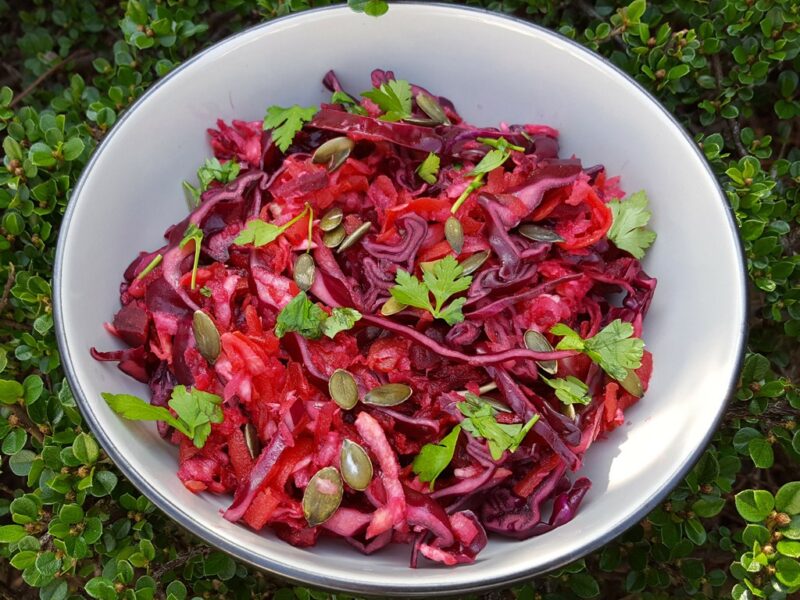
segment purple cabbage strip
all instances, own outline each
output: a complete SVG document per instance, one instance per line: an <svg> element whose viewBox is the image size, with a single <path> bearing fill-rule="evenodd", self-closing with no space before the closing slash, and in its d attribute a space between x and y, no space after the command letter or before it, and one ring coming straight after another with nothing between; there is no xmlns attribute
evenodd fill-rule
<svg viewBox="0 0 800 600"><path fill-rule="evenodd" d="M362 320L411 339L422 345L427 347L443 357L476 366L490 365L516 359L541 360L557 360L574 356L577 352L571 351L538 352L521 348L509 350L498 353L490 353L478 355L467 355L444 346L432 340L423 334L413 329L376 315L364 314Z"/></svg>

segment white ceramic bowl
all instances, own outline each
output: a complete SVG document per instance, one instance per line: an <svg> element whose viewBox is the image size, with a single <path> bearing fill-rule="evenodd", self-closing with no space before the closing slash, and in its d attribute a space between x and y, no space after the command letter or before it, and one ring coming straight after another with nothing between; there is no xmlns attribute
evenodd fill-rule
<svg viewBox="0 0 800 600"><path fill-rule="evenodd" d="M264 24L225 40L187 62L156 85L126 113L94 155L72 197L59 239L54 296L60 347L71 384L87 422L122 472L163 511L205 540L244 561L290 579L356 593L415 596L476 591L508 584L565 564L613 539L651 510L688 471L711 437L737 375L744 340L746 301L742 256L733 220L715 180L699 151L671 116L640 87L608 63L566 39L520 21L480 11L426 3L392 5L388 15L375 19L340 7L303 13ZM115 416L100 397L102 390L147 395L146 388L89 355L89 347L109 348L114 342L101 325L119 308L118 283L127 264L139 250L157 247L167 226L185 217L186 207L180 185L211 154L205 131L218 118L261 119L267 105L313 104L327 98L319 80L332 67L350 90L368 89L370 71L380 66L449 97L471 123L540 122L560 129L563 155L576 154L587 164L604 163L611 174L620 174L627 192L645 188L651 199L658 239L646 259L646 269L660 281L645 327L645 341L655 357L655 370L647 397L626 413L627 424L590 449L583 472L594 484L575 519L547 535L521 542L494 537L475 564L452 569L429 566L410 572L407 547L396 547L366 558L342 543L327 541L312 549L293 548L269 533L259 534L224 520L218 513L231 499L188 493L176 476L176 450L159 438L152 424L132 424Z"/></svg>

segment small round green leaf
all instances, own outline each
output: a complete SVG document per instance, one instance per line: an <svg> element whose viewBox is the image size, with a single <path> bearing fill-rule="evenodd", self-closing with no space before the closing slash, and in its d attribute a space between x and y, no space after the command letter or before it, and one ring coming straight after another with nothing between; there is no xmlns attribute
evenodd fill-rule
<svg viewBox="0 0 800 600"><path fill-rule="evenodd" d="M767 517L774 507L774 498L770 492L763 490L746 490L735 495L735 503L738 513L746 520L752 522L758 522L763 521Z"/></svg>
<svg viewBox="0 0 800 600"><path fill-rule="evenodd" d="M800 513L800 481L795 481L784 485L779 489L775 497L775 506L778 511L784 512L793 515Z"/></svg>

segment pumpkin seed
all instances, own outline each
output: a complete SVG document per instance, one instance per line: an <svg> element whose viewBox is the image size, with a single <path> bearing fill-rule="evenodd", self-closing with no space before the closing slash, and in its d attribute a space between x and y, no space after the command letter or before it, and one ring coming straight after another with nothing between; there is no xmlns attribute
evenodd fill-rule
<svg viewBox="0 0 800 600"><path fill-rule="evenodd" d="M460 263L462 267L462 275L469 275L477 271L489 257L489 251L481 251L472 255Z"/></svg>
<svg viewBox="0 0 800 600"><path fill-rule="evenodd" d="M540 332L533 330L528 330L524 335L525 346L530 350L541 352L552 352L554 349L548 340ZM556 374L558 367L557 361L553 360L536 361L536 363L542 370L551 375Z"/></svg>
<svg viewBox="0 0 800 600"><path fill-rule="evenodd" d="M574 406L575 405L569 404L564 406L562 411L564 415L565 415L574 421L576 419L577 415Z"/></svg>
<svg viewBox="0 0 800 600"><path fill-rule="evenodd" d="M417 125L434 127L440 124L439 122L435 120L430 118L414 117L408 117L402 120L406 123Z"/></svg>
<svg viewBox="0 0 800 600"><path fill-rule="evenodd" d="M504 404L493 398L485 396L480 396L480 400L500 412L513 413L513 410L505 404Z"/></svg>
<svg viewBox="0 0 800 600"><path fill-rule="evenodd" d="M464 234L462 226L459 220L452 216L446 220L444 229L445 231L445 236L452 249L458 254L460 254L464 243Z"/></svg>
<svg viewBox="0 0 800 600"><path fill-rule="evenodd" d="M219 331L211 318L203 310L198 310L194 312L192 326L196 344L199 352L209 363L213 364L219 355L221 348Z"/></svg>
<svg viewBox="0 0 800 600"><path fill-rule="evenodd" d="M353 489L359 491L365 490L369 485L373 476L373 466L369 457L365 449L360 445L345 438L342 445L340 456L341 475L345 482Z"/></svg>
<svg viewBox="0 0 800 600"><path fill-rule="evenodd" d="M380 311L383 316L390 316L398 313L406 309L408 305L398 302L394 297L390 297L382 306Z"/></svg>
<svg viewBox="0 0 800 600"><path fill-rule="evenodd" d="M518 232L525 237L532 240L546 243L565 242L564 238L552 230L532 223L525 223L518 228Z"/></svg>
<svg viewBox="0 0 800 600"><path fill-rule="evenodd" d="M315 263L313 257L308 253L304 253L299 255L294 265L293 277L296 284L301 290L306 291L312 287L315 277Z"/></svg>
<svg viewBox="0 0 800 600"><path fill-rule="evenodd" d="M352 409L357 403L359 399L358 387L354 377L347 371L343 369L336 369L330 377L328 384L329 394L335 403L342 408L346 410Z"/></svg>
<svg viewBox="0 0 800 600"><path fill-rule="evenodd" d="M331 248L336 248L344 239L346 235L345 229L343 225L340 225L332 230L324 233L323 238L323 242L326 247Z"/></svg>
<svg viewBox="0 0 800 600"><path fill-rule="evenodd" d="M628 370L628 374L624 379L620 381L620 385L629 393L636 397L641 397L644 392L641 380L634 370Z"/></svg>
<svg viewBox="0 0 800 600"><path fill-rule="evenodd" d="M363 238L372 226L372 222L366 221L355 230L341 242L337 249L337 253L340 253L350 248Z"/></svg>
<svg viewBox="0 0 800 600"><path fill-rule="evenodd" d="M417 104L422 111L432 120L438 124L450 125L451 123L444 110L437 100L432 96L423 92L417 93L416 100Z"/></svg>
<svg viewBox="0 0 800 600"><path fill-rule="evenodd" d="M377 387L369 391L365 396L363 400L365 403L379 406L390 407L401 404L410 398L413 392L412 388L404 384L392 383Z"/></svg>
<svg viewBox="0 0 800 600"><path fill-rule="evenodd" d="M321 217L319 225L320 229L325 232L331 231L337 228L342 222L344 215L343 210L339 207L334 207L328 211Z"/></svg>
<svg viewBox="0 0 800 600"><path fill-rule="evenodd" d="M329 172L333 172L345 162L355 145L354 141L346 137L337 137L329 140L319 146L312 156L312 162L316 164L327 164L327 168Z"/></svg>
<svg viewBox="0 0 800 600"><path fill-rule="evenodd" d="M247 423L244 428L244 435L247 448L252 458L256 458L261 452L261 444L256 429L252 423Z"/></svg>
<svg viewBox="0 0 800 600"><path fill-rule="evenodd" d="M343 486L341 477L338 470L333 466L320 469L310 480L304 492L302 506L305 519L310 527L318 526L328 520L337 510L341 502L343 494Z"/></svg>

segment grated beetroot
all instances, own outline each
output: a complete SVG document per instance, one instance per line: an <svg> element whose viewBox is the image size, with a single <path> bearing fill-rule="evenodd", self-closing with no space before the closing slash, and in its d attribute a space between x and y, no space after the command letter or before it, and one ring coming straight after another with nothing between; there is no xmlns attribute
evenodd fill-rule
<svg viewBox="0 0 800 600"><path fill-rule="evenodd" d="M656 285L637 260L608 241L613 215L608 203L623 196L617 178L609 178L601 164L585 168L577 158L559 159L557 130L533 124L478 128L465 123L450 101L412 84L412 95L426 94L438 102L447 123L424 123L428 115L415 106L411 123L382 121L378 104L365 98L354 112L339 104L324 104L282 153L260 122L232 121L208 130L216 159L240 163L240 174L226 186L213 181L190 216L167 230L162 248L140 254L126 270L120 292L122 306L106 329L130 347L124 350L91 353L99 361L116 361L123 372L149 385L153 405L166 406L174 387L181 383L222 397L224 421L214 424L203 448L162 422L161 436L179 447L178 477L190 491L234 495L223 517L258 530L269 526L279 537L297 546L312 546L320 535L340 537L367 555L393 542L410 544L412 567L422 558L448 565L471 563L487 543L487 531L521 540L544 533L573 519L591 484L585 477L571 482L567 473L578 470L591 443L624 422L624 411L639 399L576 350L538 351L526 349L522 336L531 329L557 343L549 328L563 322L588 339L617 318L632 325L638 338ZM421 263L453 255L461 262L480 252L489 253L464 294L464 320L450 327L420 309L406 308L388 316L381 312L400 269L419 275ZM430 487L415 474L411 463L425 444L435 444L464 419L458 407L466 391L491 398L509 411L497 413L496 423L515 426L539 418L514 452L506 451L496 460L483 437L460 433L451 462ZM309 528L300 502L315 472L338 464L344 439L359 443L373 460L374 477L364 492L345 487L340 508L320 526ZM356 325L329 338L307 339L294 331L279 339L273 331L279 314L300 291L292 273L297 255L309 249L317 271L307 295L327 312L344 306L363 313ZM327 382L336 369L347 369L356 381L360 396L379 385L398 382L412 387L413 397L399 406L359 405L347 412L330 399ZM465 237L460 255L453 251L444 233L451 208L472 182L471 170L493 147L486 139L518 145L503 166L492 170L456 211ZM541 377L536 361L557 361L559 377L573 376L586 383L591 401L569 413ZM370 233L343 253L325 246L318 218L334 206L342 210L347 235L369 220ZM266 246L240 245L234 241L254 217L281 227L309 206L314 211L311 225L306 214ZM191 318L197 309L209 314L220 334L220 354L212 365L198 349ZM325 141L344 135L355 143L349 157L334 171L312 161L312 153ZM191 286L194 248L180 243L188 226L197 226L203 235L195 288ZM547 227L563 239L556 243L530 240L515 230L523 222ZM425 182L415 171L431 151L442 160L435 184ZM652 372L652 355L645 351L636 373L645 391ZM396 81L392 71L373 71L375 87ZM330 91L345 92L333 70L322 81ZM242 430L245 423L258 439L257 455ZM337 488L327 480L320 489L331 493Z"/></svg>

